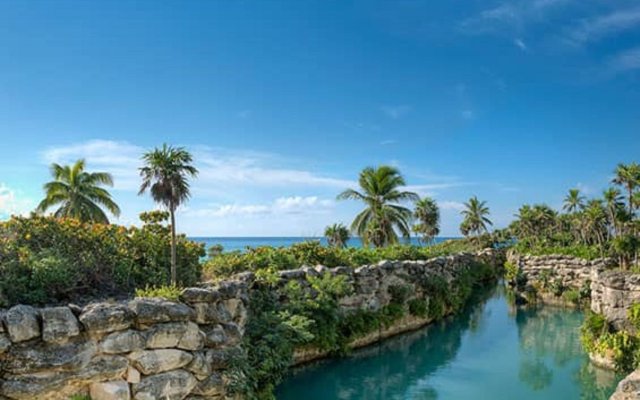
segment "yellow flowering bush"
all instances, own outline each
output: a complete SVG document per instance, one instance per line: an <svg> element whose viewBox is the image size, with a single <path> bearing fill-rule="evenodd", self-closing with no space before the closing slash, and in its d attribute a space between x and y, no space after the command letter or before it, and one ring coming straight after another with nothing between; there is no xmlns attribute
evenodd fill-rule
<svg viewBox="0 0 640 400"><path fill-rule="evenodd" d="M0 302L9 305L19 303L43 304L73 299L82 296L99 296L131 294L135 288L166 285L169 279L170 259L170 240L169 229L158 220L148 221L142 228L100 224L83 223L74 219L58 219L50 217L32 216L28 217L14 217L0 224ZM200 258L204 256L204 248L201 244L190 241L182 234L177 242L178 268L178 277L181 285L191 285L200 280L201 274Z"/></svg>

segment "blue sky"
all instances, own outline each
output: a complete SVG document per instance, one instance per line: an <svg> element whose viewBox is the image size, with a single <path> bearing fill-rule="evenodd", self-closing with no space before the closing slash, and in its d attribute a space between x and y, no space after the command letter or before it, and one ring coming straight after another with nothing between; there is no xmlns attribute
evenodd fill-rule
<svg viewBox="0 0 640 400"><path fill-rule="evenodd" d="M240 236L320 235L327 224L337 221L349 223L361 205L335 201L336 194L354 182L364 165L397 164L414 191L437 198L442 208L442 234L457 235L460 204L474 194L488 201L496 226L505 226L522 203L544 202L558 208L567 189L577 186L593 197L606 187L615 164L640 159L640 4L636 1L575 0L301 1L242 1L30 2L7 0L0 3L0 218L32 209L41 197L49 163L86 158L90 169L112 172L117 182L113 194L124 210L119 223L135 223L139 212L155 207L148 198L137 196L139 158L142 151L165 142L190 148L202 173L193 184L193 199L179 212L178 229L192 235Z"/></svg>

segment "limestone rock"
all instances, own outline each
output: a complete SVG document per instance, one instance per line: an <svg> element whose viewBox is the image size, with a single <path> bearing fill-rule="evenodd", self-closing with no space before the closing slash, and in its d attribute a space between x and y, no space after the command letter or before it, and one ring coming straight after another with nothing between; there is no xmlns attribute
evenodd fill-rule
<svg viewBox="0 0 640 400"><path fill-rule="evenodd" d="M221 397L225 394L224 383L223 379L221 374L216 372L211 374L204 380L198 383L198 384L193 391L194 394L209 397Z"/></svg>
<svg viewBox="0 0 640 400"><path fill-rule="evenodd" d="M128 308L120 304L97 303L89 305L85 308L79 318L80 321L84 326L87 331L97 333L107 333L126 329L132 326L134 314Z"/></svg>
<svg viewBox="0 0 640 400"><path fill-rule="evenodd" d="M6 352L9 348L11 346L11 342L8 337L7 334L3 333L1 334L0 335L0 354L2 354Z"/></svg>
<svg viewBox="0 0 640 400"><path fill-rule="evenodd" d="M15 343L26 341L40 336L40 327L38 319L38 313L36 309L30 306L24 305L17 305L8 310L5 315L5 322L10 340Z"/></svg>
<svg viewBox="0 0 640 400"><path fill-rule="evenodd" d="M221 303L198 303L193 305L195 312L195 319L198 324L203 324L230 322L232 317L226 307Z"/></svg>
<svg viewBox="0 0 640 400"><path fill-rule="evenodd" d="M62 371L79 370L88 364L96 353L97 347L95 341L80 341L76 340L65 344L49 344L41 342L35 344L29 343L19 344L12 346L6 354L4 364L4 370L12 374L25 373L29 373L41 371Z"/></svg>
<svg viewBox="0 0 640 400"><path fill-rule="evenodd" d="M125 372L127 368L128 362L126 358L117 356L97 356L87 365L79 371L63 371L65 372L54 371L40 372L35 374L17 375L5 375L3 380L0 383L0 394L18 400L51 399L56 398L55 393L62 388L71 384L85 384L94 381L101 381L119 379Z"/></svg>
<svg viewBox="0 0 640 400"><path fill-rule="evenodd" d="M127 353L144 349L146 340L143 334L134 330L125 330L127 331L114 332L104 337L100 344L100 351L107 354Z"/></svg>
<svg viewBox="0 0 640 400"><path fill-rule="evenodd" d="M182 300L188 303L210 303L218 301L220 298L220 293L216 290L211 289L207 288L201 288L196 287L185 289L181 295Z"/></svg>
<svg viewBox="0 0 640 400"><path fill-rule="evenodd" d="M226 343L228 339L225 330L222 325L218 324L216 325L210 326L206 332L206 346L214 348L221 346Z"/></svg>
<svg viewBox="0 0 640 400"><path fill-rule="evenodd" d="M636 400L640 399L640 370L636 370L622 380L618 385L615 392L610 398L610 400Z"/></svg>
<svg viewBox="0 0 640 400"><path fill-rule="evenodd" d="M126 378L127 382L132 383L139 383L141 379L141 377L140 372L136 369L130 366L129 366L126 373Z"/></svg>
<svg viewBox="0 0 640 400"><path fill-rule="evenodd" d="M186 350L200 350L204 345L205 337L196 324L191 322L179 322L175 323L168 323L156 325L149 329L146 346L149 348L171 348L175 347Z"/></svg>
<svg viewBox="0 0 640 400"><path fill-rule="evenodd" d="M197 381L190 373L184 370L176 370L142 378L141 383L133 385L134 400L158 400L162 399L173 400L181 400L187 397L196 385Z"/></svg>
<svg viewBox="0 0 640 400"><path fill-rule="evenodd" d="M53 307L41 309L40 313L42 320L42 337L45 342L57 342L66 340L71 337L79 335L80 331L78 322L75 316L68 307Z"/></svg>
<svg viewBox="0 0 640 400"><path fill-rule="evenodd" d="M147 375L156 374L167 371L178 369L185 366L191 362L194 357L189 353L184 351L172 349L162 349L158 350L149 350L130 353L129 357L134 367L144 374Z"/></svg>
<svg viewBox="0 0 640 400"><path fill-rule="evenodd" d="M195 316L194 310L184 304L172 302L157 298L139 298L129 302L129 307L136 314L138 324L144 325L156 323L193 320Z"/></svg>
<svg viewBox="0 0 640 400"><path fill-rule="evenodd" d="M91 400L130 400L131 396L129 386L127 382L123 380L114 381L97 383L93 383L90 388L90 394Z"/></svg>

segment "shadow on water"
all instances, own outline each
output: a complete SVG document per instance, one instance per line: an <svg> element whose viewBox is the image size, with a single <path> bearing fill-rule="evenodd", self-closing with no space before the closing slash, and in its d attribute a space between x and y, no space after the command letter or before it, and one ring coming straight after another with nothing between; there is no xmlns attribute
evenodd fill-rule
<svg viewBox="0 0 640 400"><path fill-rule="evenodd" d="M494 289L477 294L463 313L419 330L355 351L347 358L322 361L292 370L291 376L276 390L276 398L284 400L325 400L330 399L353 400L413 399L428 400L440 399L453 400L480 399L527 399L546 398L595 400L606 399L612 392L619 377L591 366L580 348L579 329L583 316L577 311L549 307L529 308L516 308L508 306L502 286Z"/></svg>

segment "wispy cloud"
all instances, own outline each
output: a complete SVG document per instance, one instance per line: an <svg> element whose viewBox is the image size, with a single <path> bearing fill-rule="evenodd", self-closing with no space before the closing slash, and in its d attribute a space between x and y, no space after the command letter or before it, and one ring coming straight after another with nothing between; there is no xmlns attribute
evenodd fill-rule
<svg viewBox="0 0 640 400"><path fill-rule="evenodd" d="M483 10L478 14L464 20L460 23L459 27L462 32L470 34L481 34L495 32L507 29L511 31L521 31L529 24L535 22L544 20L546 14L558 6L568 3L574 0L520 0L516 1L506 1L494 7Z"/></svg>
<svg viewBox="0 0 640 400"><path fill-rule="evenodd" d="M609 73L613 74L617 74L622 72L640 69L640 47L636 47L622 52L612 57L609 61L607 65Z"/></svg>
<svg viewBox="0 0 640 400"><path fill-rule="evenodd" d="M384 140L380 142L380 145L384 146L388 145L392 145L397 143L397 141L392 139L387 139L389 140Z"/></svg>
<svg viewBox="0 0 640 400"><path fill-rule="evenodd" d="M566 41L570 44L579 46L591 42L599 40L618 33L640 27L640 7L618 10L608 14L582 20L572 28L567 29L566 34Z"/></svg>
<svg viewBox="0 0 640 400"><path fill-rule="evenodd" d="M352 181L321 175L304 169L272 167L280 158L275 155L246 151L241 151L203 146L197 146L193 149L195 164L200 171L198 179L194 183L194 190L206 190L218 184L229 186L296 187L320 187L345 188L353 185ZM79 158L85 158L92 169L108 171L114 175L115 188L121 190L137 190L139 183L138 169L141 164L140 157L145 149L129 143L104 140L93 140L85 143L48 148L43 154L43 160L48 163L53 162L65 163L72 162Z"/></svg>
<svg viewBox="0 0 640 400"><path fill-rule="evenodd" d="M528 50L528 46L526 45L522 39L517 38L515 39L514 40L514 44L519 48L524 51L526 51Z"/></svg>
<svg viewBox="0 0 640 400"><path fill-rule="evenodd" d="M255 216L271 214L291 214L314 213L324 213L334 206L334 201L326 199L321 199L317 196L292 196L288 197L281 197L268 204L232 204L214 205L210 207L192 209L186 208L180 213L189 217L200 217L223 218L231 216Z"/></svg>
<svg viewBox="0 0 640 400"><path fill-rule="evenodd" d="M465 208L463 203L455 201L440 201L439 200L438 205L442 210L446 210L461 211Z"/></svg>
<svg viewBox="0 0 640 400"><path fill-rule="evenodd" d="M385 105L380 107L381 110L384 114L393 119L400 119L408 114L412 111L412 107L408 105Z"/></svg>
<svg viewBox="0 0 640 400"><path fill-rule="evenodd" d="M12 215L24 215L29 213L35 206L34 200L20 196L17 192L0 182L0 218L8 217Z"/></svg>

